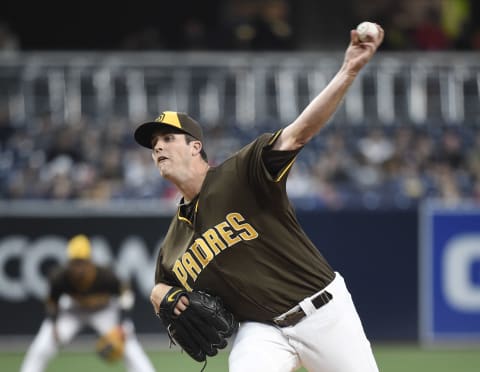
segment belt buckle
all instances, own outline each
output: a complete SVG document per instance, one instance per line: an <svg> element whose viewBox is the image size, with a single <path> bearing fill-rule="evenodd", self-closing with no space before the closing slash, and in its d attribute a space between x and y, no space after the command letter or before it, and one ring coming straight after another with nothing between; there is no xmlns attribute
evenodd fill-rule
<svg viewBox="0 0 480 372"><path fill-rule="evenodd" d="M281 327L293 326L297 324L300 320L304 318L305 314L298 304L296 306L285 313L273 319L273 322L277 325Z"/></svg>

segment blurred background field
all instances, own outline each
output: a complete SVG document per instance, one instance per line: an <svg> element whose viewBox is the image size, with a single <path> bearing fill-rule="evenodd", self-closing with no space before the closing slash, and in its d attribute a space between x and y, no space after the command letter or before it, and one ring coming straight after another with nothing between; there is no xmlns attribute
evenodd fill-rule
<svg viewBox="0 0 480 372"><path fill-rule="evenodd" d="M415 346L395 345L374 345L374 350L378 363L380 372L477 372L480 364L480 354L477 349L467 349L421 350ZM81 372L85 371L106 372L115 372L126 371L121 364L115 365L106 364L93 354L89 352L75 352L69 351L62 354L53 360L49 366L46 372ZM148 353L158 371L199 372L203 364L194 361L187 356L176 351L153 352L147 348ZM22 357L22 353L0 353L0 363L4 372L14 372L18 370ZM216 357L209 359L205 372L227 372L227 352L222 352ZM305 371L303 368L298 371Z"/></svg>
<svg viewBox="0 0 480 372"><path fill-rule="evenodd" d="M166 335L153 314L148 297L152 286L156 254L180 196L157 173L148 151L144 152L133 142L132 133L138 123L155 118L163 110L187 111L203 124L210 163L216 165L260 133L273 131L291 122L339 68L351 29L365 19L382 24L387 37L375 57L358 78L327 127L302 150L293 167L286 187L307 234L331 263L345 277L383 372L480 372L480 94L480 0L349 0L329 2L314 0L181 0L173 2L136 2L134 7L117 7L114 14L73 2L59 16L42 3L30 4L26 13L22 1L1 4L0 26L0 371L15 372L42 319L48 269L63 259L66 239L80 232L91 235L95 261L111 266L134 287L137 299L132 316L139 335L150 339ZM50 371L120 371L123 367L103 365L89 349L71 347L52 362ZM202 366L175 352L152 352L166 347L148 349L159 371L199 371ZM209 361L207 371L226 371L226 354Z"/></svg>

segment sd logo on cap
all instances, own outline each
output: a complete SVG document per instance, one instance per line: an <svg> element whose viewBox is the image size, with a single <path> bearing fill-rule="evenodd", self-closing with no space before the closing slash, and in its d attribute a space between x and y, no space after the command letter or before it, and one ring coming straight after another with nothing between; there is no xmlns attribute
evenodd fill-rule
<svg viewBox="0 0 480 372"><path fill-rule="evenodd" d="M151 149L152 147L151 141L154 131L161 128L169 127L174 128L192 136L193 137L203 143L203 132L198 122L185 113L170 111L163 111L154 121L141 124L135 131L134 136L136 142L143 146Z"/></svg>

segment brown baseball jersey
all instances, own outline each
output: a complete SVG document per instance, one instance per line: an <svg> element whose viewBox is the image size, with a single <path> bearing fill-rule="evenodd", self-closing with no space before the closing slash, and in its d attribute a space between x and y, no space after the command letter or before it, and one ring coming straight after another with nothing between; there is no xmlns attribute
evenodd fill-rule
<svg viewBox="0 0 480 372"><path fill-rule="evenodd" d="M50 277L50 288L48 302L53 306L54 314L50 314L55 316L59 299L62 294L66 294L72 297L76 302L76 304L88 310L96 310L108 304L112 296L119 296L122 290L122 283L111 269L99 266L88 260L73 260L68 262L67 266L59 268L52 273Z"/></svg>
<svg viewBox="0 0 480 372"><path fill-rule="evenodd" d="M209 169L199 194L187 207L179 207L162 244L157 263L156 282L162 282L172 285L180 285L188 290L201 289L220 296L227 307L241 320L268 321L288 310L304 298L310 296L325 287L334 277L334 272L319 251L302 230L286 192L286 177L299 151L273 151L271 148L281 131L274 134L264 134L218 166Z"/></svg>

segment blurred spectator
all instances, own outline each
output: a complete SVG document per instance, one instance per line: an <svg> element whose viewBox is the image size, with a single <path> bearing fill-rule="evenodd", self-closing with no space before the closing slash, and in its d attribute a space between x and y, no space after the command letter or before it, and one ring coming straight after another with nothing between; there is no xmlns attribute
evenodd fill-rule
<svg viewBox="0 0 480 372"><path fill-rule="evenodd" d="M407 163L402 165L397 177L395 177L399 187L397 191L402 198L406 198L412 200L418 201L426 195L427 191L427 186L426 182L419 169L414 163Z"/></svg>
<svg viewBox="0 0 480 372"><path fill-rule="evenodd" d="M447 50L452 44L452 42L445 31L442 26L440 10L432 6L432 7L427 8L420 22L416 26L413 31L413 39L415 47L422 50Z"/></svg>
<svg viewBox="0 0 480 372"><path fill-rule="evenodd" d="M441 199L447 203L452 204L456 204L461 201L462 195L457 183L452 169L444 164L439 164L435 166L434 172L436 186L438 189L438 195Z"/></svg>
<svg viewBox="0 0 480 372"><path fill-rule="evenodd" d="M257 12L258 6L255 2L250 0L244 1L232 0L227 3L224 12L224 34L226 34L225 41L225 49L247 49L251 48L251 44L256 35L256 31L254 27L253 22Z"/></svg>
<svg viewBox="0 0 480 372"><path fill-rule="evenodd" d="M285 0L266 0L260 7L260 11L255 21L254 26L256 30L256 35L252 41L252 46L254 50L287 50L293 48L293 41L292 28L289 19L289 7Z"/></svg>
<svg viewBox="0 0 480 372"><path fill-rule="evenodd" d="M468 44L471 49L476 50L480 50L480 27L478 27L478 28L474 30L471 36L469 44Z"/></svg>
<svg viewBox="0 0 480 372"><path fill-rule="evenodd" d="M287 50L293 48L293 31L290 22L290 15L289 6L286 0L280 0L244 1L232 0L226 10L227 23L226 27L231 39L229 43L230 48L244 50Z"/></svg>
<svg viewBox="0 0 480 372"><path fill-rule="evenodd" d="M20 45L18 37L10 28L8 24L0 21L0 53L3 52L3 53L14 52L20 49Z"/></svg>
<svg viewBox="0 0 480 372"><path fill-rule="evenodd" d="M413 149L414 151L404 150L411 153L410 156L412 156L415 163L419 166L420 170L424 170L428 168L431 163L433 162L435 149L433 137L427 133L419 132L416 137Z"/></svg>
<svg viewBox="0 0 480 372"><path fill-rule="evenodd" d="M367 136L360 139L358 144L360 153L366 159L368 163L377 164L383 164L392 157L394 152L394 148L390 140L383 134L382 130L378 129L373 129Z"/></svg>
<svg viewBox="0 0 480 372"><path fill-rule="evenodd" d="M463 152L463 148L462 141L459 134L452 131L447 130L443 135L439 144L440 147L438 151L437 157L437 161L446 163L449 167L455 170L465 167L465 156Z"/></svg>
<svg viewBox="0 0 480 372"><path fill-rule="evenodd" d="M75 162L81 160L83 156L79 144L81 135L78 129L70 127L65 127L56 130L56 135L53 140L53 142L49 148L46 154L46 158L47 162L54 161L57 157L64 156L70 158L70 160Z"/></svg>
<svg viewBox="0 0 480 372"><path fill-rule="evenodd" d="M455 48L462 50L480 50L480 18L476 15L480 14L480 2L478 1L457 0L455 3L460 2L459 8L462 4L464 8L460 8L457 12L462 12L463 17L462 22L458 25L459 27L455 42Z"/></svg>
<svg viewBox="0 0 480 372"><path fill-rule="evenodd" d="M480 202L480 132L476 134L473 144L466 152L467 164L467 172L471 175L471 179L472 185L471 190L472 198L479 202Z"/></svg>
<svg viewBox="0 0 480 372"><path fill-rule="evenodd" d="M460 49L464 49L468 43L468 38L467 33L471 32L470 28L471 22L471 11L470 0L444 0L441 2L442 18L442 26L451 41L452 40L455 48Z"/></svg>
<svg viewBox="0 0 480 372"><path fill-rule="evenodd" d="M183 33L185 49L192 50L206 50L209 46L209 42L206 27L204 23L200 19L196 17L188 17L183 26Z"/></svg>
<svg viewBox="0 0 480 372"><path fill-rule="evenodd" d="M13 134L14 130L9 120L9 116L8 109L2 105L0 105L0 152L5 147L11 135Z"/></svg>
<svg viewBox="0 0 480 372"><path fill-rule="evenodd" d="M474 141L472 145L469 150L468 149L466 155L467 159L468 169L479 181L480 179L480 133L477 133L474 139Z"/></svg>
<svg viewBox="0 0 480 372"><path fill-rule="evenodd" d="M378 15L379 23L384 25L385 35L385 39L383 47L386 50L400 50L413 49L412 31L414 28L414 22L411 16L402 2L393 2L383 12Z"/></svg>

